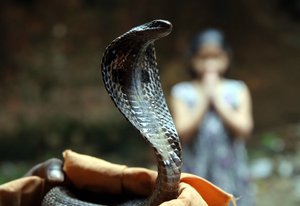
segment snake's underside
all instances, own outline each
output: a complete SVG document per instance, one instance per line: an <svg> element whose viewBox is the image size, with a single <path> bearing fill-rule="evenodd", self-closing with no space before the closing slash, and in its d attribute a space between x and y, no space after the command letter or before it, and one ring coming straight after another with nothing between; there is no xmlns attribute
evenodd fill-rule
<svg viewBox="0 0 300 206"><path fill-rule="evenodd" d="M148 205L155 206L165 201L178 197L178 188L181 169L181 149L179 139L173 122L164 97L159 77L155 54L154 41L171 33L172 26L168 21L160 20L155 20L134 28L117 38L107 47L103 57L101 66L102 70L103 81L109 95L110 95L116 106L131 124L138 129L144 138L151 146L154 150L157 159L158 175L155 188L151 196L142 200L135 199L126 202L122 205ZM61 187L55 187L45 196L42 206L94 206L99 204L90 203L80 200L76 194L69 192L67 188Z"/></svg>

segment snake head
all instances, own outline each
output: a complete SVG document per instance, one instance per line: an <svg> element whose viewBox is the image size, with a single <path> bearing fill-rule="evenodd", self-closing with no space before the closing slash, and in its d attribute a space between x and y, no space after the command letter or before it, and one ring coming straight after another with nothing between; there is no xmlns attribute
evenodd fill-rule
<svg viewBox="0 0 300 206"><path fill-rule="evenodd" d="M159 20L154 20L152 21L136 27L133 28L129 31L136 34L136 37L147 37L147 39L151 39L155 40L163 37L168 35L172 30L172 25L169 21L163 20L157 19Z"/></svg>

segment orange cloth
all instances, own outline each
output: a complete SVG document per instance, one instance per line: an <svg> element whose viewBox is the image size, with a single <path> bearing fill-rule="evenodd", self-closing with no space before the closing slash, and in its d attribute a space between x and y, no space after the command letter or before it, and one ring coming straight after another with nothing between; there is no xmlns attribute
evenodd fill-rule
<svg viewBox="0 0 300 206"><path fill-rule="evenodd" d="M63 170L70 181L78 188L93 191L112 194L119 194L128 192L143 195L149 195L153 189L157 173L154 171L143 168L130 168L124 165L115 164L93 157L76 153L70 150L66 150L63 154L64 158L64 165ZM180 186L180 194L178 198L161 204L161 206L197 206L223 206L228 205L230 201L234 202L233 196L223 191L209 182L199 177L189 174L182 174ZM31 176L33 177L26 177L0 185L0 206L8 206L12 205L17 206L35 206L39 204L44 194L44 187L45 181L39 177Z"/></svg>

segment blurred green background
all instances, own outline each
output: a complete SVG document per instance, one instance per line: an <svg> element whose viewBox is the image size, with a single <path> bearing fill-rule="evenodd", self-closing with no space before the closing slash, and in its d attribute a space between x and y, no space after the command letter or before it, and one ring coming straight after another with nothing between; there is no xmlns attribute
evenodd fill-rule
<svg viewBox="0 0 300 206"><path fill-rule="evenodd" d="M286 205L299 205L300 199L300 149L300 98L299 94L300 82L300 0L204 0L194 1L124 0L1 0L0 5L0 183L22 176L31 166L50 157L61 157L62 150L69 148L75 151L104 158L119 163L137 166L148 166L152 164L151 154L141 137L119 113L112 103L103 86L100 74L100 61L105 48L113 39L132 27L157 18L167 19L173 23L174 29L170 35L156 43L158 63L165 93L167 97L171 86L178 82L189 79L185 69L186 50L190 40L198 32L208 27L217 27L224 31L233 48L234 54L233 68L230 77L243 80L248 84L252 94L255 123L255 130L248 144L252 168L254 175L258 205L272 205L281 201Z"/></svg>

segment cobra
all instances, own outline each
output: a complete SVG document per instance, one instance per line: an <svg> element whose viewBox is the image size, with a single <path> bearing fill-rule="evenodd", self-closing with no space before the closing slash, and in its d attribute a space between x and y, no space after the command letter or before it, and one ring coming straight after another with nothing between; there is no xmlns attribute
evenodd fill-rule
<svg viewBox="0 0 300 206"><path fill-rule="evenodd" d="M144 205L155 206L161 204L162 202L177 198L182 163L180 142L164 96L157 67L154 45L155 40L168 35L172 29L172 24L164 20L155 20L133 28L116 39L107 47L102 59L101 69L104 84L107 91L118 109L135 128L139 130L142 136L154 150L157 161L158 174L155 187L153 192L148 198L141 200L132 200L121 205ZM59 187L54 187L45 197L42 206L96 206L100 204L89 203L80 200L68 192L67 188Z"/></svg>

